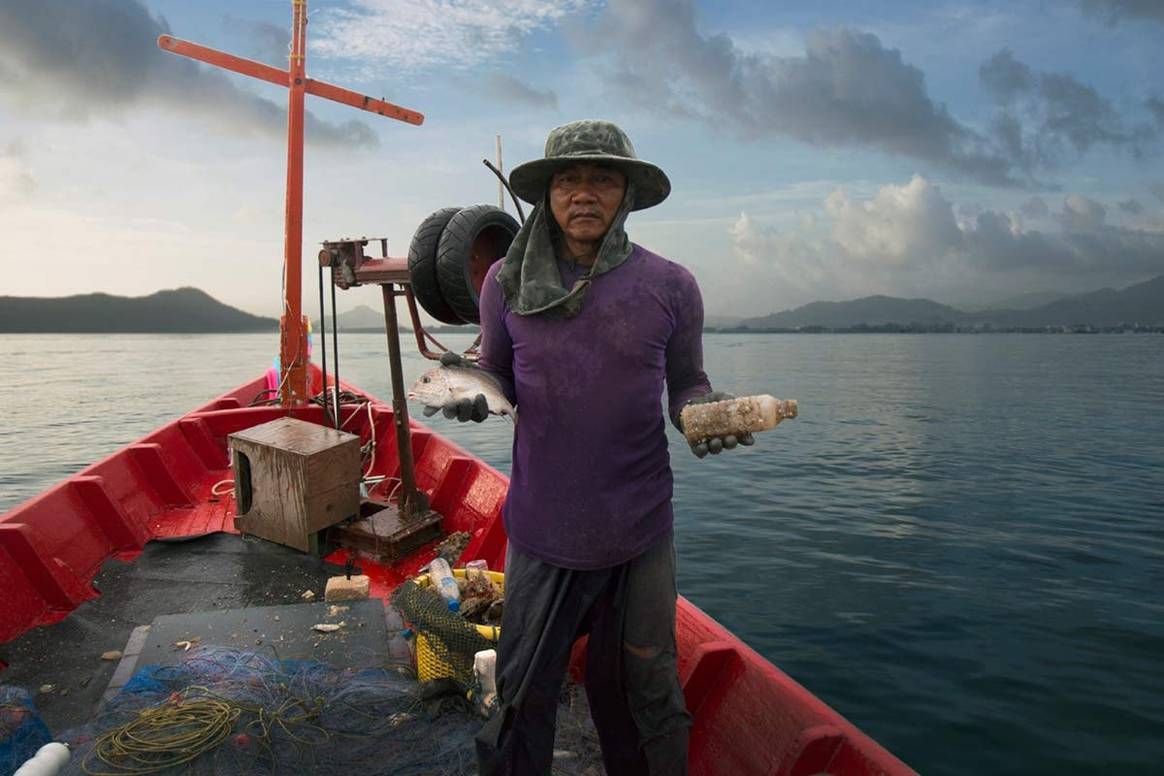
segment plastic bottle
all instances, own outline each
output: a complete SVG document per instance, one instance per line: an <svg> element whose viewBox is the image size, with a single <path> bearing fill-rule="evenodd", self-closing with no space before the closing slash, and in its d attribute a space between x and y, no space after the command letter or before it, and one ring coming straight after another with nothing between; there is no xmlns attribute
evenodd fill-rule
<svg viewBox="0 0 1164 776"><path fill-rule="evenodd" d="M53 742L40 747L35 756L24 763L19 769L15 771L14 776L56 776L70 760L71 754L69 747L63 743Z"/></svg>
<svg viewBox="0 0 1164 776"><path fill-rule="evenodd" d="M429 573L430 579L435 589L448 603L450 610L455 611L459 610L460 602L460 592L457 582L447 561L443 558L438 556L429 565Z"/></svg>
<svg viewBox="0 0 1164 776"><path fill-rule="evenodd" d="M490 705L496 697L497 690L496 685L496 666L497 654L494 648L476 652L474 656L474 673L482 692L482 699L486 706Z"/></svg>
<svg viewBox="0 0 1164 776"><path fill-rule="evenodd" d="M686 439L693 445L703 442L711 438L760 432L773 428L784 419L797 417L798 411L797 400L781 400L769 395L754 395L716 402L689 404L682 410L680 418Z"/></svg>
<svg viewBox="0 0 1164 776"><path fill-rule="evenodd" d="M480 559L468 562L465 567L466 578L472 579L478 576L485 577L488 570L488 564L486 560Z"/></svg>

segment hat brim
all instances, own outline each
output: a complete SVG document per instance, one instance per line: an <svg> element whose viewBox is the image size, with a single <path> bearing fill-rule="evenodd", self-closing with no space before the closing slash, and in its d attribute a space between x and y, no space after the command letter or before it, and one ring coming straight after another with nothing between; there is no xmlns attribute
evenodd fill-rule
<svg viewBox="0 0 1164 776"><path fill-rule="evenodd" d="M666 199L671 189L670 181L664 172L654 164L641 160L600 154L580 155L533 160L515 167L510 174L510 185L517 196L529 203L536 204L542 201L554 173L573 164L588 163L601 164L621 170L634 185L636 199L630 210L640 210L655 206Z"/></svg>

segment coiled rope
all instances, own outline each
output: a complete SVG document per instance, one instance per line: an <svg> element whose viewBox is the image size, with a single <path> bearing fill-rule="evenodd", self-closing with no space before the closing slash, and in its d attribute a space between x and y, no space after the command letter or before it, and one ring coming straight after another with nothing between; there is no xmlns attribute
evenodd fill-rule
<svg viewBox="0 0 1164 776"><path fill-rule="evenodd" d="M81 767L88 776L139 776L153 773L187 763L216 747L228 737L242 712L242 707L225 700L211 697L188 698L178 697L162 705L142 710L135 719L100 736Z"/></svg>

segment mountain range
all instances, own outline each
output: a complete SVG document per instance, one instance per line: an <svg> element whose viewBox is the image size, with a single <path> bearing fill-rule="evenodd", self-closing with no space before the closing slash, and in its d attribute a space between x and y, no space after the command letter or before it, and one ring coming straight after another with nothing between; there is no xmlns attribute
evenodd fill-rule
<svg viewBox="0 0 1164 776"><path fill-rule="evenodd" d="M926 299L907 299L885 296L873 296L842 302L818 302L752 319L709 315L704 322L711 329L765 331L839 330L897 326L913 329L958 330L1139 326L1154 328L1164 327L1164 274L1148 281L1119 290L1108 289L1060 298L1040 305L1047 295L1025 295L1014 300L1028 299L1034 306L1023 308L960 309ZM277 319L252 315L219 302L201 290L189 287L162 291L144 297L123 297L100 293L54 298L0 296L0 332L142 332L175 333L274 331L279 327ZM338 315L339 329L349 331L384 331L383 312L363 305ZM476 327L434 327L431 331L473 331Z"/></svg>
<svg viewBox="0 0 1164 776"><path fill-rule="evenodd" d="M732 328L755 330L843 329L895 325L906 327L1032 328L1085 326L1098 327L1133 325L1156 327L1164 325L1164 274L1150 280L1120 290L1106 289L1062 298L1025 309L986 309L974 311L962 310L926 299L907 299L884 296L871 296L843 302L815 302L793 309L754 318L746 318Z"/></svg>
<svg viewBox="0 0 1164 776"><path fill-rule="evenodd" d="M385 332L386 324L383 310L373 308L367 305L360 305L336 316L336 323L339 331L362 332ZM454 326L430 323L424 328L431 333L475 333L479 327L472 325ZM401 318L398 323L401 332L412 332L412 327L404 321L409 320L407 313L401 308ZM313 331L321 331L321 325L319 320L312 320ZM329 332L332 327L330 315L326 321Z"/></svg>
<svg viewBox="0 0 1164 776"><path fill-rule="evenodd" d="M218 332L273 331L278 329L278 321L274 318L256 316L221 303L199 289L185 287L160 291L143 297L125 297L98 293L52 298L0 296L0 332L41 332L48 333L113 332L193 333Z"/></svg>

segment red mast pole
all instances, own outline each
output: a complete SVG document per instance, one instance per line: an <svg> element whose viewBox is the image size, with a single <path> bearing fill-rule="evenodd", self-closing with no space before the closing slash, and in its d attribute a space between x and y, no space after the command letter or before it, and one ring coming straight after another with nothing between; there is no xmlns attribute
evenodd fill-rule
<svg viewBox="0 0 1164 776"><path fill-rule="evenodd" d="M281 405L289 406L309 400L311 393L307 352L307 320L302 314L302 231L304 132L304 94L310 94L383 116L416 125L423 124L424 115L380 99L372 98L332 84L306 78L306 47L307 0L292 0L292 37L288 71L165 35L158 36L158 46L164 50L253 78L288 87L288 129L283 290L283 309L280 319L280 377L279 390Z"/></svg>
<svg viewBox="0 0 1164 776"><path fill-rule="evenodd" d="M283 282L284 306L281 318L280 374L280 398L283 407L309 400L310 394L307 348L307 325L302 313L302 235L304 115L307 0L292 0L292 38L288 72L289 76L287 171L285 221L284 272Z"/></svg>

